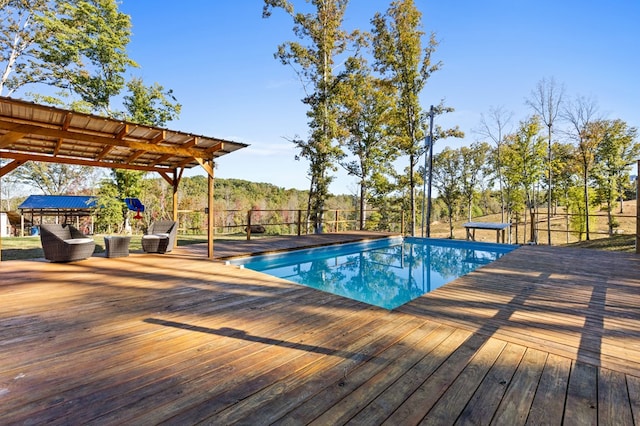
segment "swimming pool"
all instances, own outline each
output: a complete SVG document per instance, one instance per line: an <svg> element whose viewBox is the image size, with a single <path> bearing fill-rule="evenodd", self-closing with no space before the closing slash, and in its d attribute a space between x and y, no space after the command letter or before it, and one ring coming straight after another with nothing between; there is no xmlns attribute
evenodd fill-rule
<svg viewBox="0 0 640 426"><path fill-rule="evenodd" d="M356 243L341 244L231 260L231 264L239 265L300 284L387 309L394 309L453 280L497 259L517 247L513 245L437 239L395 237Z"/></svg>

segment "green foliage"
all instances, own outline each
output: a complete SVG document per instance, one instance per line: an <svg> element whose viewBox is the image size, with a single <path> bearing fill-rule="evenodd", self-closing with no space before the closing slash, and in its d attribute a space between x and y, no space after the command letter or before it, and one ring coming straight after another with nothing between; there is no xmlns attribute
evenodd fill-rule
<svg viewBox="0 0 640 426"><path fill-rule="evenodd" d="M96 233L104 232L105 233L112 233L114 229L117 233L122 231L122 209L123 203L119 197L117 188L110 179L106 179L101 182L97 192L97 200L96 207L93 213L96 217L95 228Z"/></svg>
<svg viewBox="0 0 640 426"><path fill-rule="evenodd" d="M50 195L79 194L90 192L94 185L94 179L97 174L96 168L81 166L75 166L58 163L53 163L35 162L31 161L24 164L19 167L11 173L11 178L20 183L37 188L45 194Z"/></svg>
<svg viewBox="0 0 640 426"><path fill-rule="evenodd" d="M164 87L156 83L151 86L145 86L141 78L134 78L127 83L129 94L124 96L124 103L127 113L124 119L140 124L159 127L163 127L170 121L178 118L181 110L181 106L173 95L172 89L165 91Z"/></svg>
<svg viewBox="0 0 640 426"><path fill-rule="evenodd" d="M566 205L567 201L569 188L575 185L576 181L576 177L577 165L575 155L575 147L567 143L554 143L552 146L552 164L551 164L554 181L554 185L553 189L554 193L553 199L559 200L561 204Z"/></svg>
<svg viewBox="0 0 640 426"><path fill-rule="evenodd" d="M450 227L450 238L453 238L453 219L462 199L463 192L462 183L462 156L460 150L454 150L446 147L443 151L434 156L433 163L433 185L438 190L440 195L439 199L446 205Z"/></svg>
<svg viewBox="0 0 640 426"><path fill-rule="evenodd" d="M535 184L540 181L544 173L545 139L540 134L541 128L539 118L535 116L521 122L517 132L506 136L506 142L502 148L502 161L505 196L507 205L511 211L520 211L519 207L523 200L529 209L529 216L531 216L535 207ZM527 219L525 214L525 224Z"/></svg>
<svg viewBox="0 0 640 426"><path fill-rule="evenodd" d="M45 10L48 4L47 0L5 0L0 2L0 95L9 96L27 82L38 79L39 69L30 67L29 55L34 48L35 42L44 28L35 19L36 15ZM7 88L7 94L2 92Z"/></svg>
<svg viewBox="0 0 640 426"><path fill-rule="evenodd" d="M95 110L108 114L110 110L110 99L121 91L125 84L124 73L128 68L137 64L127 56L126 50L131 34L131 26L130 17L118 10L118 3L114 0L81 0L63 1L55 1L53 8L46 10L36 18L43 28L36 40L39 48L33 53L37 60L31 64L41 70L38 81L75 93Z"/></svg>
<svg viewBox="0 0 640 426"><path fill-rule="evenodd" d="M608 216L609 234L612 235L615 227L614 219L611 214L615 206L615 200L623 196L625 186L629 181L628 176L632 165L640 153L640 144L635 140L637 136L637 129L628 127L626 123L621 120L602 120L597 123L600 130L601 139L595 151L595 164L593 170L594 179L597 184L596 199L601 203L605 203Z"/></svg>
<svg viewBox="0 0 640 426"><path fill-rule="evenodd" d="M425 118L418 98L430 75L441 67L440 63L432 64L431 57L438 45L435 34L431 34L427 47L423 49L421 43L424 32L420 29L422 16L412 0L398 0L391 3L385 15L378 13L373 17L373 53L375 60L375 68L394 90L395 104L389 123L393 130L394 144L409 159L407 189L409 195L411 212L410 231L411 235L415 235L416 210L414 193L416 184L414 174L419 158L423 151L422 141L425 135Z"/></svg>
<svg viewBox="0 0 640 426"><path fill-rule="evenodd" d="M467 204L468 218L470 222L474 213L473 201L485 176L492 172L486 166L487 157L490 150L489 144L482 142L477 142L468 147L460 147L461 165L461 192Z"/></svg>
<svg viewBox="0 0 640 426"><path fill-rule="evenodd" d="M570 220L570 228L573 234L581 241L587 236L587 223L589 223L591 229L595 224L595 217L587 215L587 210L585 207L585 197L582 188L574 186L569 189L568 194L568 210L571 215ZM592 198L595 191L591 188L588 189Z"/></svg>
<svg viewBox="0 0 640 426"><path fill-rule="evenodd" d="M320 215L329 192L329 185L333 178L329 173L335 169L335 160L341 156L341 150L335 142L341 131L338 124L337 78L334 74L335 57L343 53L351 36L341 29L342 22L348 0L310 0L315 12L306 14L295 12L292 3L286 0L265 0L263 12L263 17L269 17L274 8L281 8L292 17L294 24L293 32L302 42L288 41L279 46L276 56L283 64L294 67L308 95L301 101L309 107L308 113L310 133L307 140L296 138L292 141L299 149L299 157L309 161L310 185L308 211L313 213L314 226L318 229L321 225L322 219Z"/></svg>
<svg viewBox="0 0 640 426"><path fill-rule="evenodd" d="M576 142L576 146L575 157L579 172L579 178L582 182L584 206L585 216L586 214L585 227L586 240L590 240L590 230L591 222L589 219L589 210L591 203L589 185L592 175L592 169L594 164L597 147L600 142L600 126L594 122L597 108L594 102L582 97L579 97L567 106L563 117L570 123L572 129L570 135Z"/></svg>
<svg viewBox="0 0 640 426"><path fill-rule="evenodd" d="M398 156L396 147L390 143L389 127L388 122L393 101L388 88L381 80L372 76L371 71L362 57L355 56L348 59L346 76L339 86L339 98L341 106L341 113L338 120L340 124L346 131L340 139L342 146L352 155L353 161L339 161L349 175L355 176L359 179L360 193L360 203L359 210L363 212L371 198L369 192L378 182L373 175L388 175L393 167L392 163ZM361 214L360 228L364 227L364 215ZM375 192L384 192L384 187L377 187Z"/></svg>

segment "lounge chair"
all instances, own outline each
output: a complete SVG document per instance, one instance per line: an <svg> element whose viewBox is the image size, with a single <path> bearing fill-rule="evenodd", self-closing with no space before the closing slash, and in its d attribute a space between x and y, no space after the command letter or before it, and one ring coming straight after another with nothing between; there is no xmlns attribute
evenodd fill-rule
<svg viewBox="0 0 640 426"><path fill-rule="evenodd" d="M170 252L173 248L175 244L177 229L178 226L176 221L170 221L165 220L152 223L149 228L147 233L142 238L142 247L145 253L161 253Z"/></svg>
<svg viewBox="0 0 640 426"><path fill-rule="evenodd" d="M93 239L87 236L72 226L67 224L44 224L40 226L40 238L44 253L46 259L52 262L67 262L85 259L93 255L95 247L95 243Z"/></svg>

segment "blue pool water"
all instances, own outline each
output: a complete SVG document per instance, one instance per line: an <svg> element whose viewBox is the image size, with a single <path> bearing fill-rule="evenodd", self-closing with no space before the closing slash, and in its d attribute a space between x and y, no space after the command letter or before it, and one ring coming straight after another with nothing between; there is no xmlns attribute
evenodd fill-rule
<svg viewBox="0 0 640 426"><path fill-rule="evenodd" d="M232 260L231 263L321 290L387 309L394 309L453 280L497 259L517 247L511 245L435 239L398 237L357 243L342 244Z"/></svg>

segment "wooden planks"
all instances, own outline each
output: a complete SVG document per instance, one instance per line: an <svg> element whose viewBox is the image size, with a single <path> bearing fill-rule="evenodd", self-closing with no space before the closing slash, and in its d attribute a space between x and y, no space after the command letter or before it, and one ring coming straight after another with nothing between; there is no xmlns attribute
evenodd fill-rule
<svg viewBox="0 0 640 426"><path fill-rule="evenodd" d="M119 259L95 258L70 264L23 261L2 262L0 275L0 423L109 424L367 424L635 424L640 420L640 385L638 339L640 335L638 260L634 256L543 247L524 247L395 311L384 310L192 255L197 251L177 249L173 255L133 255ZM313 239L282 240L276 245L288 248ZM228 249L243 252L265 248L262 244Z"/></svg>
<svg viewBox="0 0 640 426"><path fill-rule="evenodd" d="M556 248L524 246L495 262L398 309L418 315L436 316L440 321L559 355L640 376L640 282L640 259L632 254L583 251Z"/></svg>

